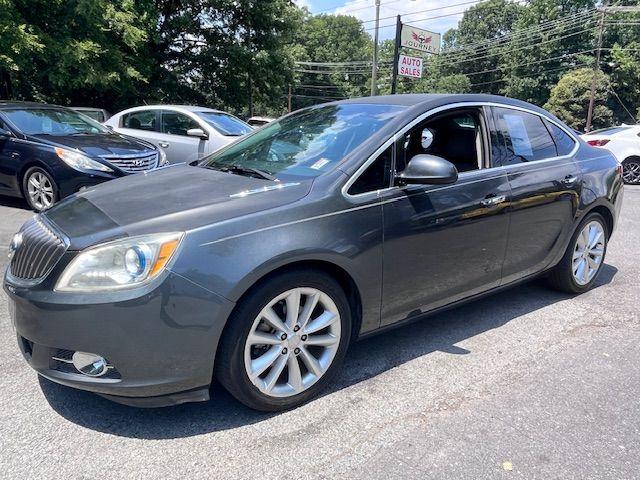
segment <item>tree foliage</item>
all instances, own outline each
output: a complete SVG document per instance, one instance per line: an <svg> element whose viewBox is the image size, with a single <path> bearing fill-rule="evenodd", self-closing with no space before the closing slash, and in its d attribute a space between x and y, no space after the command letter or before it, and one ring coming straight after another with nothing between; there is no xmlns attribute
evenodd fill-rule
<svg viewBox="0 0 640 480"><path fill-rule="evenodd" d="M0 97L103 107L116 110L138 104L164 102L201 104L225 109L241 114L281 114L286 110L288 89L292 87L294 109L322 101L369 94L371 84L370 60L373 48L372 38L359 19L345 15L313 15L290 0L0 0ZM443 52L439 55L424 55L424 79L399 78L397 92L477 92L501 94L552 107L574 125L583 126L585 86L592 76L600 15L597 0L486 0L468 8L457 26L443 35ZM598 88L596 123L630 121L640 109L640 13L606 13ZM394 42L388 39L380 44L379 93L390 93ZM638 5L640 0L621 0L617 4ZM420 57L420 52L404 51Z"/></svg>
<svg viewBox="0 0 640 480"><path fill-rule="evenodd" d="M586 121L592 83L594 73L592 69L582 68L564 74L552 89L550 97L544 107L573 128L577 130L584 130ZM613 113L609 106L610 98L608 85L610 81L609 76L599 70L596 79L595 104L593 116L593 127L598 128L610 125L613 118Z"/></svg>

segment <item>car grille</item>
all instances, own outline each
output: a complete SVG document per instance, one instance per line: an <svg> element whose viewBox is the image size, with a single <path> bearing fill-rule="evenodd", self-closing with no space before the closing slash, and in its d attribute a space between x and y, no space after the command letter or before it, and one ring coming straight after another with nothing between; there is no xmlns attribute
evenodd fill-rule
<svg viewBox="0 0 640 480"><path fill-rule="evenodd" d="M36 216L27 222L21 230L22 236L22 241L19 247L11 259L10 272L13 277L29 281L38 280L46 276L65 253L67 246L63 239L44 223L40 217Z"/></svg>
<svg viewBox="0 0 640 480"><path fill-rule="evenodd" d="M154 169L158 166L158 152L153 152L149 153L114 156L108 155L101 157L121 170L128 173L137 173Z"/></svg>

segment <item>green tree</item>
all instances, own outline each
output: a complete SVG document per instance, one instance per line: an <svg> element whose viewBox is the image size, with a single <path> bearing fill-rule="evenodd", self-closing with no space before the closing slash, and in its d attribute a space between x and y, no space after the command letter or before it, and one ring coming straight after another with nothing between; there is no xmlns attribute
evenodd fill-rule
<svg viewBox="0 0 640 480"><path fill-rule="evenodd" d="M361 23L354 17L342 15L319 15L306 18L296 37L296 43L301 49L297 60L302 61L337 63L370 61L372 55L372 39L365 31ZM317 70L324 73L298 72L296 83L296 94L314 97L326 96L324 102L334 97L346 97L367 95L370 90L371 75L367 67L351 67L313 66L309 65L298 70ZM296 98L295 106L299 107L317 102L312 98L301 97Z"/></svg>
<svg viewBox="0 0 640 480"><path fill-rule="evenodd" d="M550 97L544 108L548 110L573 128L581 131L585 128L591 88L594 70L586 68L582 68L564 74L552 89ZM596 78L595 106L593 114L593 127L598 128L611 125L613 114L612 110L609 106L610 102L609 77L605 73L598 71Z"/></svg>
<svg viewBox="0 0 640 480"><path fill-rule="evenodd" d="M26 24L16 9L12 0L0 0L0 98L8 98L14 96L14 84L20 82L25 76L25 71L31 61L32 56L41 51L44 47L39 41L38 37L33 32L31 26Z"/></svg>

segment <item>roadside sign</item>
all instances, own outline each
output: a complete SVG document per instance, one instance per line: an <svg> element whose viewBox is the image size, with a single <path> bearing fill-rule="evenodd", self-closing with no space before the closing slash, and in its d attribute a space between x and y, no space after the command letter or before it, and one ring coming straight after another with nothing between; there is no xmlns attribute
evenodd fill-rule
<svg viewBox="0 0 640 480"><path fill-rule="evenodd" d="M436 54L440 54L441 36L439 33L432 32L414 27L402 23L400 43L400 46L428 53Z"/></svg>
<svg viewBox="0 0 640 480"><path fill-rule="evenodd" d="M423 59L418 57L414 57L403 55L399 55L398 66L398 74L402 76L416 78L422 78Z"/></svg>

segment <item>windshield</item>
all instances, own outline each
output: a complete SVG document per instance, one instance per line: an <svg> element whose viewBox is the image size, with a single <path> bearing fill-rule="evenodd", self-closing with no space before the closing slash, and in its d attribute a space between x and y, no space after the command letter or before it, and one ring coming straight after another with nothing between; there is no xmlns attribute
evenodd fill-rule
<svg viewBox="0 0 640 480"><path fill-rule="evenodd" d="M5 113L9 120L23 133L29 135L70 135L86 133L108 133L109 131L97 122L86 116L72 110L48 108L25 108L23 109L13 109L5 110Z"/></svg>
<svg viewBox="0 0 640 480"><path fill-rule="evenodd" d="M247 124L234 116L220 112L196 112L197 115L222 134L228 136L241 136L254 130Z"/></svg>
<svg viewBox="0 0 640 480"><path fill-rule="evenodd" d="M371 136L405 107L390 105L358 104L339 104L305 110L269 124L254 134L206 158L200 165L205 167L223 169L232 165L244 168L257 169L279 178L284 176L301 177L314 177L332 168L354 149Z"/></svg>

